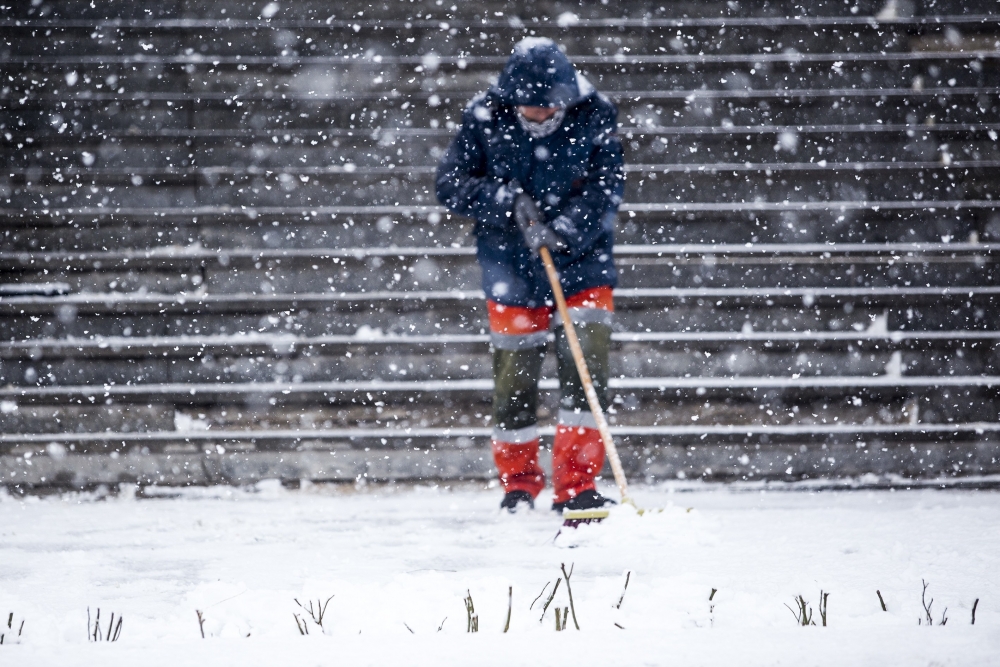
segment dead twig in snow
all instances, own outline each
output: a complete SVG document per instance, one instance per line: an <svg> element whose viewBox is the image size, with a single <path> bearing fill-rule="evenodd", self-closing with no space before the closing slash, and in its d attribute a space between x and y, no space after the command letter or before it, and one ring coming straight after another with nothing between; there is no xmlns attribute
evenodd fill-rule
<svg viewBox="0 0 1000 667"><path fill-rule="evenodd" d="M314 623L323 629L323 622L329 602L336 596L332 595L324 602L317 598L315 609L311 599L307 607L295 598L292 598L299 607L309 614Z"/></svg>
<svg viewBox="0 0 1000 667"><path fill-rule="evenodd" d="M821 619L822 626L825 627L827 626L827 610L829 593L826 593L821 589L819 605L819 611Z"/></svg>
<svg viewBox="0 0 1000 667"><path fill-rule="evenodd" d="M113 611L106 631L102 631L100 624L100 608L97 608L96 614L92 626L89 606L87 609L88 621L88 641L108 641L113 642L117 641L121 633L123 622L123 617L119 614L117 624L115 622L115 614Z"/></svg>
<svg viewBox="0 0 1000 667"><path fill-rule="evenodd" d="M437 627L437 632L441 632L446 621L448 617L445 617L442 621L438 628Z"/></svg>
<svg viewBox="0 0 1000 667"><path fill-rule="evenodd" d="M885 602L879 590L876 590L877 595L882 609L885 612L887 612L887 607Z"/></svg>
<svg viewBox="0 0 1000 667"><path fill-rule="evenodd" d="M204 640L205 638L204 625L205 619L202 611L196 610L201 636Z"/></svg>
<svg viewBox="0 0 1000 667"><path fill-rule="evenodd" d="M567 625L569 612L569 608L565 607L560 610L558 607L555 612L556 630L558 632L565 630L568 626Z"/></svg>
<svg viewBox="0 0 1000 667"><path fill-rule="evenodd" d="M295 619L296 625L301 635L305 636L309 634L307 621L303 618L300 618L298 614L293 613L293 618Z"/></svg>
<svg viewBox="0 0 1000 667"><path fill-rule="evenodd" d="M922 593L922 603L924 610L926 622L927 626L933 626L933 622L932 611L933 599L932 597L929 603L926 599L926 592L930 584L922 579L922 584L923 588ZM918 619L918 625L920 625L924 619Z"/></svg>
<svg viewBox="0 0 1000 667"><path fill-rule="evenodd" d="M508 608L508 612L504 628L503 633L507 633L509 630L512 612L512 586L509 586Z"/></svg>
<svg viewBox="0 0 1000 667"><path fill-rule="evenodd" d="M473 600L471 596L471 592L467 589L467 595L465 599L465 603L467 612L467 633L478 632L479 628L478 620L478 616L475 612Z"/></svg>
<svg viewBox="0 0 1000 667"><path fill-rule="evenodd" d="M560 577L556 582L549 596L543 606L542 616L540 618L539 623L541 624L548 609L551 604L562 581Z"/></svg>
<svg viewBox="0 0 1000 667"><path fill-rule="evenodd" d="M979 599L978 597L974 602L971 612L971 624L974 625L975 623L976 610L978 605ZM22 624L23 626L23 621Z"/></svg>
<svg viewBox="0 0 1000 667"><path fill-rule="evenodd" d="M546 582L546 583L542 590L529 607L529 610L533 609L535 603L537 603L540 598L544 595L547 589L551 582Z"/></svg>
<svg viewBox="0 0 1000 667"><path fill-rule="evenodd" d="M18 641L22 634L25 621L22 619L18 627L17 635L12 634L14 626L14 613L10 611L6 625L7 631L0 634L0 645L3 645L7 640L7 643L16 642Z"/></svg>
<svg viewBox="0 0 1000 667"><path fill-rule="evenodd" d="M410 627L407 623L403 622L403 623L406 628L411 634L415 634L415 633Z"/></svg>
<svg viewBox="0 0 1000 667"><path fill-rule="evenodd" d="M812 619L812 609L808 606L808 602L804 600L804 596L800 595L794 599L796 606L796 610L786 604L785 605L794 616L798 625L803 626L815 625Z"/></svg>
<svg viewBox="0 0 1000 667"><path fill-rule="evenodd" d="M616 609L620 609L629 584L631 571L626 572L626 578L624 584L623 590L615 607Z"/></svg>
<svg viewBox="0 0 1000 667"><path fill-rule="evenodd" d="M561 564L562 573L567 585L567 590L570 604L569 608L571 612L575 628L578 630L580 629L575 612L575 607L570 582L570 578L575 568L575 564L572 564L569 572L566 571L565 564ZM563 623L565 626L565 618Z"/></svg>

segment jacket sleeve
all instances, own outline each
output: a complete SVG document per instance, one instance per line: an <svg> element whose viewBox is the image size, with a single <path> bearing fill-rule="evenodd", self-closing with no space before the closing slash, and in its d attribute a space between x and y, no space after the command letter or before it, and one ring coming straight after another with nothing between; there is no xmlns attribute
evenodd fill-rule
<svg viewBox="0 0 1000 667"><path fill-rule="evenodd" d="M475 114L489 113L485 106L475 103L464 111L462 126L439 164L436 180L436 193L439 201L454 213L473 218L483 225L505 229L513 223L511 212L515 194L503 180L488 175L485 152Z"/></svg>
<svg viewBox="0 0 1000 667"><path fill-rule="evenodd" d="M617 131L617 111L612 107L596 114L592 122L593 149L587 174L582 187L570 198L551 222L551 226L566 240L568 248L562 254L569 262L585 254L606 231L605 227L608 214L614 214L621 202L624 190L623 150Z"/></svg>

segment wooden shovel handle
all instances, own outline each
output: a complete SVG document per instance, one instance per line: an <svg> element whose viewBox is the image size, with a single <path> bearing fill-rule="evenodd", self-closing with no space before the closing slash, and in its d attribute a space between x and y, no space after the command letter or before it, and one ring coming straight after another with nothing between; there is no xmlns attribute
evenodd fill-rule
<svg viewBox="0 0 1000 667"><path fill-rule="evenodd" d="M587 400L603 441L610 464L624 503L633 504L628 494L626 478L607 422L602 409L578 339L575 331L561 286L560 279L548 248L540 247L539 253L545 268L577 370L586 395Z"/></svg>

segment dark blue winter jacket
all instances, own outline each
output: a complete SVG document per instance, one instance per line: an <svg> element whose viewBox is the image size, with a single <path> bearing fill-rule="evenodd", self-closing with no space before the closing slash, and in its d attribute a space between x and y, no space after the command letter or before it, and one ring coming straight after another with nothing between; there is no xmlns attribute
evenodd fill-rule
<svg viewBox="0 0 1000 667"><path fill-rule="evenodd" d="M463 113L461 128L440 163L436 184L438 200L453 212L476 219L477 255L483 273L483 288L488 299L506 305L536 307L551 303L551 291L542 264L525 245L512 214L515 182L537 201L542 217L565 239L567 249L552 253L566 295L599 286L616 286L617 275L613 259L613 226L624 188L622 148L617 133L617 110L614 104L594 90L550 40L530 39L519 43L494 87L473 99ZM516 105L566 107L566 114L558 130L543 138L532 138L518 123Z"/></svg>

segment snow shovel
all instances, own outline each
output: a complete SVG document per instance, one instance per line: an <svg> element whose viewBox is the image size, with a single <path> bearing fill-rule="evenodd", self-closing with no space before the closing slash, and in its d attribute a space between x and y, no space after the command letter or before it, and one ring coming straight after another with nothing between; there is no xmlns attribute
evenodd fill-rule
<svg viewBox="0 0 1000 667"><path fill-rule="evenodd" d="M603 442L617 485L621 494L621 503L630 505L642 514L628 494L627 481L610 430L602 409L581 347L575 331L561 286L560 279L548 248L543 246L539 248L539 254L545 267L557 307L563 323L565 333L587 400ZM564 525L571 526L602 520L608 517L610 511L604 507L585 510L563 510Z"/></svg>

